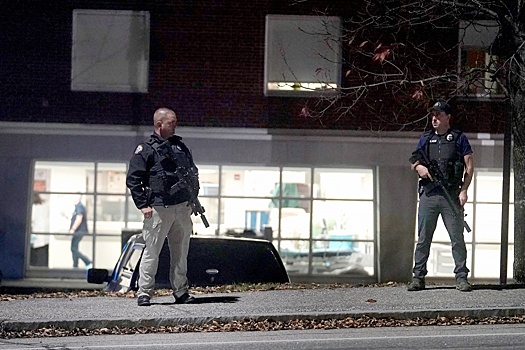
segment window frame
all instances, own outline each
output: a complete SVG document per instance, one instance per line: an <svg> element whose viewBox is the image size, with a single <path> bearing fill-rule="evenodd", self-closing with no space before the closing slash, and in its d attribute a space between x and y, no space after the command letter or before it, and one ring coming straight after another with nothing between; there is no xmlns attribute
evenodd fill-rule
<svg viewBox="0 0 525 350"><path fill-rule="evenodd" d="M73 18L71 64L71 91L131 92L148 93L150 31L150 16L149 11L107 10L74 9L72 14ZM94 29L101 30L108 30L102 35L92 34ZM130 32L123 32L127 24ZM100 56L90 57L96 51ZM86 47L89 45L95 46L98 48ZM122 67L128 67L126 73ZM132 53L130 47L136 48ZM107 74L109 69L112 74Z"/></svg>
<svg viewBox="0 0 525 350"><path fill-rule="evenodd" d="M358 273L363 273L366 268L367 277L373 277L377 272L376 255L377 235L375 186L372 197L355 193L346 198L336 198L332 196L316 196L313 189L322 187L317 174L323 173L348 174L353 175L360 172L375 179L376 173L373 168L335 168L302 166L298 167L239 165L220 165L207 164L198 166L202 173L202 180L206 179L212 190L199 196L200 200L206 207L211 228L205 231L199 217L193 217L195 232L203 236L225 234L229 228L237 229L232 224L244 222L243 230L257 232L258 237L271 240L292 269L300 266L299 272L289 271L290 275L305 276L326 276L332 269L350 266L348 258L362 255L366 257L366 264ZM69 196L80 193L91 198L88 208L88 215L90 222L90 236L84 242L89 249L93 263L100 267L100 260L107 260L100 243L120 244L121 233L105 230L108 211L97 212L97 206L109 197L124 198L124 221L114 220L109 223L122 223L122 230L138 230L142 223L130 212L134 206L129 190L122 188L122 175L128 168L127 163L122 161L60 161L35 159L33 165L33 181L30 193L32 199L35 194ZM334 202L340 206L355 205L360 202L371 204L373 221L364 223L371 235L349 236L341 225L336 227L332 224L340 218L331 210L320 210L319 215L315 216L314 207ZM254 193L246 194L242 192L223 193L225 174L236 175L232 170L241 170L256 174L271 171L276 174L265 174L267 184L269 176L279 182L278 190L271 193L271 188L267 186L269 194ZM30 238L36 234L41 238L58 236L62 241L69 239L64 223L60 229L36 231L31 223L27 228L28 239L26 264L28 275L39 277L45 270L49 275L74 274L78 277L83 272L64 267L58 267L57 263L50 264L53 258L50 254L48 266L31 264ZM74 187L78 182L61 187L47 187L46 172L41 170L56 164L65 169L67 163L78 163L85 167L91 164L85 188ZM233 221L224 222L225 201L235 204L228 215L239 216ZM304 184L299 191L287 192L281 189L281 184ZM271 226L266 225L271 209L269 203L273 201L278 204L273 213L275 220ZM327 219L325 236L316 234L321 217ZM282 235L294 223L293 230L304 229L300 237ZM298 257L294 251L285 250L291 244L303 244ZM47 178L58 178L49 169ZM305 214L297 216L300 222L293 219L299 210ZM29 211L30 223L33 214L34 207ZM118 181L121 185L115 186L110 180ZM245 172L238 178L245 181ZM249 179L247 183L253 185L253 179ZM66 175L71 171L60 170ZM286 217L288 226L283 226ZM244 204L254 204L251 208ZM283 204L292 202L293 206ZM321 214L328 212L332 215Z"/></svg>
<svg viewBox="0 0 525 350"><path fill-rule="evenodd" d="M486 70L501 66L501 62L498 56L491 53L492 45L496 39L499 28L495 21L460 21L459 25L458 50L458 61L457 68L459 76L464 76L470 74L467 70L473 71L480 67L479 77L466 79L462 79L459 83L459 87L463 90L466 96L480 100L500 100L505 97L502 87L498 82L492 80L492 74ZM480 66L468 66L469 54L473 52L483 53L483 61ZM480 89L482 92L470 91L473 89Z"/></svg>
<svg viewBox="0 0 525 350"><path fill-rule="evenodd" d="M273 15L266 15L265 54L264 95L269 96L294 97L309 97L339 94L342 80L342 48L341 41L342 21L341 17L331 16ZM323 40L312 39L312 34L301 27L291 28L294 23L299 23L307 28L320 29L317 35L322 36ZM286 44L291 53L288 57L283 57L283 40ZM283 81L276 80L275 75L283 76ZM298 57L309 57L308 60L295 59ZM279 50L281 57L279 58L274 55ZM313 58L312 54L318 56L319 62ZM326 45L326 50L323 50L324 46L321 41ZM300 78L303 76L309 76L309 78ZM303 45L306 40L307 45Z"/></svg>

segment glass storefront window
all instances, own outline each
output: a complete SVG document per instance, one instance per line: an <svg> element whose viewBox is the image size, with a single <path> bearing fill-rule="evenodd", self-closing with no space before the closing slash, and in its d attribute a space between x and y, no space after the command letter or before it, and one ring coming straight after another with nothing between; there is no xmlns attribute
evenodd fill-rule
<svg viewBox="0 0 525 350"><path fill-rule="evenodd" d="M308 168L299 168L285 167L282 171L282 191L279 184L273 191L276 196L282 195L282 197L305 198L311 198L311 184L312 170Z"/></svg>
<svg viewBox="0 0 525 350"><path fill-rule="evenodd" d="M374 195L373 188L373 171L369 169L314 169L314 198L349 199L367 199L372 200Z"/></svg>
<svg viewBox="0 0 525 350"><path fill-rule="evenodd" d="M123 228L125 228L125 206L126 198L124 195L120 196L112 195L97 195L96 218L96 227L98 233L116 234L120 235Z"/></svg>
<svg viewBox="0 0 525 350"><path fill-rule="evenodd" d="M358 243L350 241L340 241L336 240L326 241L312 241L312 248L310 252L310 241L306 240L282 240L281 245L280 254L289 274L310 274L314 275L319 274L323 274L353 276L366 276L373 275L374 271L373 252L373 242L363 243L359 243L361 248L358 247Z"/></svg>
<svg viewBox="0 0 525 350"><path fill-rule="evenodd" d="M472 230L471 234L464 230L465 243L467 243L467 263L471 271L470 276L476 278L498 278L500 273L501 233L502 190L503 180L501 171L482 169L476 169L473 180L469 188L468 194L469 198L465 206L466 220ZM454 265L451 253L450 238L440 216L434 235L428 266L428 276L453 276ZM514 230L514 206L513 202L514 184L513 174L511 172L511 179L509 212L508 253L509 258L508 267L508 275L512 277ZM416 228L416 243L417 241L417 226Z"/></svg>
<svg viewBox="0 0 525 350"><path fill-rule="evenodd" d="M233 235L241 235L244 231L248 231L244 234L255 236L262 236L265 227L273 225L270 219L270 214L271 210L270 205L271 199L245 198L226 198L221 200L221 230L220 234Z"/></svg>
<svg viewBox="0 0 525 350"><path fill-rule="evenodd" d="M218 166L198 165L199 173L199 177L200 187L199 196L211 196L215 197L219 195L219 178L220 172Z"/></svg>
<svg viewBox="0 0 525 350"><path fill-rule="evenodd" d="M271 167L198 165L200 182L199 200L204 208L210 227L205 228L199 216L192 216L195 233L201 235L221 235L271 239L286 259L290 274L373 274L374 235L373 174L372 169L318 169L303 167ZM69 225L64 215L72 212L73 201L81 193L88 217L89 235L82 240L80 247L96 266L112 269L120 253L122 232L142 228L142 214L135 206L125 183L127 163L70 162L36 162L31 233L30 267L71 268Z"/></svg>
<svg viewBox="0 0 525 350"><path fill-rule="evenodd" d="M275 195L283 197L274 199L280 209L280 230L278 246L290 274L368 275L374 275L374 236L375 238L373 196L373 171L369 169L313 169L314 179L313 183L309 184L311 169L299 169L291 173L296 177L295 181L303 186L303 192L295 190L294 195L288 195L283 191ZM285 187L285 172L289 168L283 168L283 190ZM314 199L303 200L302 198L311 198L310 189L313 189ZM291 202L288 197L297 198ZM272 213L271 218L278 216ZM288 189L287 193L293 192Z"/></svg>
<svg viewBox="0 0 525 350"><path fill-rule="evenodd" d="M93 188L89 180L89 174L94 174L94 163L84 162L36 162L34 176L34 190L38 192L70 192L74 193L79 192L83 193L92 192Z"/></svg>
<svg viewBox="0 0 525 350"><path fill-rule="evenodd" d="M487 204L483 203L476 205L476 242L483 243L499 243L501 240L501 204ZM509 230L508 243L514 243L514 205L510 204L509 207Z"/></svg>
<svg viewBox="0 0 525 350"><path fill-rule="evenodd" d="M29 258L29 266L33 267L53 269L74 269L71 248L73 237L69 232L72 222L71 218L78 200L85 206L88 232L80 240L78 250L92 262L98 261L98 266L111 269L120 253L121 239L121 230L126 224L126 189L125 185L126 163L67 162L37 161L34 166L33 193L33 202L31 216ZM87 263L80 261L77 268L83 269Z"/></svg>
<svg viewBox="0 0 525 350"><path fill-rule="evenodd" d="M94 200L92 195L74 194L58 194L36 193L35 191L34 196L38 198L39 203L33 203L32 220L31 218L32 232L37 233L48 233L46 234L63 233L66 235L71 225L71 217L74 211L75 205L80 197L86 209L88 230L91 232L93 231L93 206Z"/></svg>
<svg viewBox="0 0 525 350"><path fill-rule="evenodd" d="M478 244L476 246L474 258L474 269L473 274L478 278L492 278L500 276L500 270L501 248L499 244ZM514 260L514 245L509 243L508 250L508 257L507 266L512 267ZM513 269L508 267L507 272L507 278L513 278Z"/></svg>
<svg viewBox="0 0 525 350"><path fill-rule="evenodd" d="M313 237L317 239L321 238L325 239L338 238L336 239L369 240L373 240L374 234L374 221L373 202L357 201L352 201L316 200L313 204Z"/></svg>
<svg viewBox="0 0 525 350"><path fill-rule="evenodd" d="M373 248L374 234L374 213L372 201L347 201L325 200L314 200L313 205L312 235L315 240L312 253L315 261L327 270L318 268L312 273L374 275L374 252Z"/></svg>
<svg viewBox="0 0 525 350"><path fill-rule="evenodd" d="M301 238L309 239L310 235L311 201L309 200L302 200L284 198L280 199L272 199L270 203L269 223L274 233L274 237L281 239L296 239Z"/></svg>
<svg viewBox="0 0 525 350"><path fill-rule="evenodd" d="M87 220L88 234L81 239L79 246L79 250L91 260L93 255L92 236L94 229L93 209L94 199L94 195L72 194L43 194L35 192L34 195L40 198L39 203L33 203L32 220L32 228L30 240L30 266L45 266L51 268L73 268L71 248L72 234L68 233L72 223L72 215L74 211L76 202L80 199L86 210Z"/></svg>
<svg viewBox="0 0 525 350"><path fill-rule="evenodd" d="M101 193L122 194L126 194L126 172L127 174L126 164L98 163L97 166L97 177L96 192Z"/></svg>
<svg viewBox="0 0 525 350"><path fill-rule="evenodd" d="M279 168L273 167L253 167L223 166L221 176L221 196L228 196L251 197L268 197L273 195L276 186L280 183L280 172Z"/></svg>
<svg viewBox="0 0 525 350"><path fill-rule="evenodd" d="M503 178L501 172L492 171L484 170L477 170L476 173L476 183L475 187L476 191L476 202L484 202L501 203L502 197ZM513 173L511 173L510 180L510 193L514 193L514 182ZM510 196L511 202L512 202L514 196Z"/></svg>
<svg viewBox="0 0 525 350"><path fill-rule="evenodd" d="M199 165L200 186L199 198L211 227L205 229L199 216L192 216L195 232L200 235L228 235L271 239L280 252L290 274L374 275L375 233L375 194L373 169L358 169L291 167ZM76 201L80 195L87 212L89 234L82 239L78 248L95 263L96 267L112 269L121 251L121 231L142 228L142 214L135 206L125 185L127 163L71 162L36 161L34 168L28 263L32 269L72 269L70 219ZM468 262L472 277L495 278L499 273L499 263L486 266L485 261L499 261L502 172L478 168L469 190L469 202L465 205L466 220L473 229L472 233L464 232L468 250ZM440 217L436 230L428 267L429 276L452 276L453 264L448 234ZM509 267L513 259L513 205L511 202L509 224Z"/></svg>

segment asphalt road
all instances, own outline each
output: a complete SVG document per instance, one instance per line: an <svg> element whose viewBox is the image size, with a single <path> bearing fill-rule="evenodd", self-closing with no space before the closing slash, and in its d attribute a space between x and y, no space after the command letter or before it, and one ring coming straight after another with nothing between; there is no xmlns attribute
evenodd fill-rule
<svg viewBox="0 0 525 350"><path fill-rule="evenodd" d="M224 332L128 335L122 336L104 336L0 340L0 350L17 350L100 349L134 349L237 350L251 349L256 350L288 350L295 349L300 350L321 349L325 350L336 349L523 349L525 342L525 325L474 325L472 326L435 326L421 327L324 330L257 332Z"/></svg>

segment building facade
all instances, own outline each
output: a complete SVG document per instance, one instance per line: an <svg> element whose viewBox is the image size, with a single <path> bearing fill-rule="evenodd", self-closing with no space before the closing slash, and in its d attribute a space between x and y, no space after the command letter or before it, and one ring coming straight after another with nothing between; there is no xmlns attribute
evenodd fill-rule
<svg viewBox="0 0 525 350"><path fill-rule="evenodd" d="M301 114L304 103L334 85L341 85L341 67L326 66L327 81L316 81L305 73L298 87L291 83L277 55L269 54L272 41L294 28L288 24L317 25L320 10L336 32L349 14L342 1L327 13L324 0L293 5L267 0L249 4L241 1L130 1L11 2L2 13L2 35L7 48L2 54L0 117L0 164L5 178L0 184L3 196L0 200L0 270L5 278L57 277L84 278L84 270L72 268L67 216L71 214L71 199L81 194L87 209L89 233L79 246L91 259L96 267L112 268L120 249L122 231L140 228L140 219L122 182L132 150L151 133L152 113L160 106L172 107L179 116L178 132L193 151L201 176L201 199L212 227L206 230L195 216L196 234L229 235L247 234L270 235L295 281L406 281L410 278L415 237L417 177L409 169L408 158L424 128L408 131L378 131L366 110L327 125ZM453 120L472 140L477 170L465 212L473 233L466 236L472 273L474 278L498 278L497 266L483 264L499 254L498 208L501 204L502 119L477 117L479 107L498 111L499 101L483 102L464 106ZM446 231L441 227L437 231L431 257L431 276L452 276ZM298 63L293 75L308 71Z"/></svg>

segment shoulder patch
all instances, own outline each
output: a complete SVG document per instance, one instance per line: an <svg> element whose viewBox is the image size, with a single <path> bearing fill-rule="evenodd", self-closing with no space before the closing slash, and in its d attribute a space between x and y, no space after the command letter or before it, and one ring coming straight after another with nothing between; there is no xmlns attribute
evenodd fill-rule
<svg viewBox="0 0 525 350"><path fill-rule="evenodd" d="M138 154L142 152L143 148L142 144L138 145L134 152L134 154Z"/></svg>

